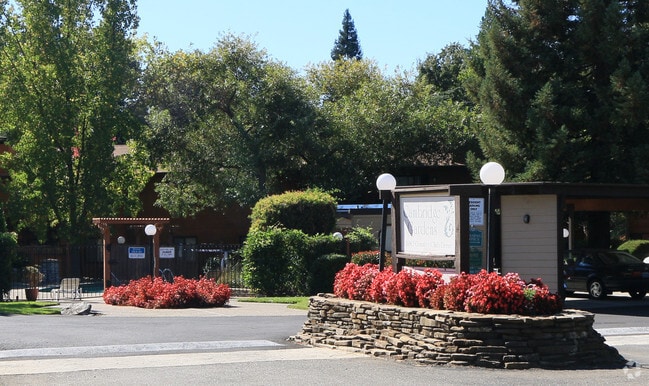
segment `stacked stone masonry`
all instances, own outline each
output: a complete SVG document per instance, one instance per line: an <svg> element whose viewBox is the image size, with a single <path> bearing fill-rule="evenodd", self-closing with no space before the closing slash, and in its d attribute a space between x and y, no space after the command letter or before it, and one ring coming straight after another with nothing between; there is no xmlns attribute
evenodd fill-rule
<svg viewBox="0 0 649 386"><path fill-rule="evenodd" d="M567 310L554 316L538 317L511 315L492 315L402 307L341 299L325 293L311 298L308 319L300 333L292 338L296 343L350 350L371 355L438 365L460 365L512 369L543 368L618 368L624 365L625 361L614 348L606 345L602 336L593 329L594 315L585 311Z"/></svg>

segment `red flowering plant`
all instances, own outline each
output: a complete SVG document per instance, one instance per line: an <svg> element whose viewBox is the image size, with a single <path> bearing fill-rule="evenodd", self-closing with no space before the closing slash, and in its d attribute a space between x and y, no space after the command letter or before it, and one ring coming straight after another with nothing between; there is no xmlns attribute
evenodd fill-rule
<svg viewBox="0 0 649 386"><path fill-rule="evenodd" d="M152 278L148 276L137 280L133 280L126 285L109 287L104 292L103 298L106 304L134 306L145 308L172 308L195 307L213 307L226 305L231 296L231 289L225 284L218 284L213 280L202 277L198 280L186 279L181 276L176 276L173 283L166 282L160 277Z"/></svg>
<svg viewBox="0 0 649 386"><path fill-rule="evenodd" d="M449 285L444 283L437 286L434 291L431 292L429 299L429 308L440 310L444 310L444 299L446 291Z"/></svg>
<svg viewBox="0 0 649 386"><path fill-rule="evenodd" d="M366 300L372 301L378 303L387 303L387 290L388 284L395 275L392 270L392 266L389 266L377 274L370 286L367 296Z"/></svg>
<svg viewBox="0 0 649 386"><path fill-rule="evenodd" d="M497 273L483 270L476 275L476 279L473 285L467 291L467 295L465 303L465 311L470 312L508 314L521 313L523 304L525 299L523 292L525 284L516 273L509 273L502 277Z"/></svg>
<svg viewBox="0 0 649 386"><path fill-rule="evenodd" d="M563 302L561 298L558 294L550 293L549 288L544 284L540 278L532 279L529 284L527 284L524 290L524 295L525 299L523 309L523 314L534 315L548 315L560 312L563 308Z"/></svg>
<svg viewBox="0 0 649 386"><path fill-rule="evenodd" d="M437 288L444 283L442 275L440 271L434 269L426 268L423 273L418 278L415 291L419 306L423 308L431 308L431 297Z"/></svg>
<svg viewBox="0 0 649 386"><path fill-rule="evenodd" d="M412 271L408 270L402 270L388 280L385 287L387 302L391 304L399 305L409 307L413 307L417 305L416 289L418 277L419 276Z"/></svg>
<svg viewBox="0 0 649 386"><path fill-rule="evenodd" d="M446 310L461 311L465 311L465 301L467 296L467 292L475 283L476 279L476 275L472 275L462 272L460 275L452 277L449 283L446 287L444 291L443 303Z"/></svg>
<svg viewBox="0 0 649 386"><path fill-rule="evenodd" d="M509 273L503 276L483 270L477 274L462 273L452 278L449 283L444 283L441 272L433 269L427 269L422 273L417 273L411 270L403 270L395 274L390 266L379 273L377 266L373 264L357 265L350 262L345 268L337 273L334 285L334 291L337 296L351 299L372 301L378 303L387 303L411 307L416 306L468 312L537 315L550 315L561 311L563 306L559 296L550 292L540 279L533 279L528 285L515 273Z"/></svg>
<svg viewBox="0 0 649 386"><path fill-rule="evenodd" d="M378 273L378 266L374 264L367 264L360 266L349 262L343 269L336 274L334 281L334 294L337 296L357 300L366 300L368 296L367 294L370 286L375 277Z"/></svg>

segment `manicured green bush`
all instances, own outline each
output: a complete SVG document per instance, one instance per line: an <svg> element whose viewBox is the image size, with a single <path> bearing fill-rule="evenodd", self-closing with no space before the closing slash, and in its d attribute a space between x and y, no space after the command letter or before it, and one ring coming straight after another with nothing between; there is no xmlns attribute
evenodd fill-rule
<svg viewBox="0 0 649 386"><path fill-rule="evenodd" d="M298 229L309 235L324 234L331 234L336 224L336 201L331 195L320 190L312 189L313 190L288 192L278 195L269 196L258 201L251 213L251 231L264 230L273 227L291 229Z"/></svg>
<svg viewBox="0 0 649 386"><path fill-rule="evenodd" d="M618 249L619 250L625 251L641 259L649 256L649 240L628 240L619 246Z"/></svg>
<svg viewBox="0 0 649 386"><path fill-rule="evenodd" d="M3 300L3 294L11 289L11 276L13 260L15 259L17 247L17 234L10 232L0 232L0 300Z"/></svg>
<svg viewBox="0 0 649 386"><path fill-rule="evenodd" d="M349 262L349 258L343 254L332 253L332 254L323 255L316 259L311 266L310 273L311 282L309 290L310 294L327 293L333 292L333 285L336 273L345 267L345 265Z"/></svg>
<svg viewBox="0 0 649 386"><path fill-rule="evenodd" d="M368 251L378 249L379 246L377 238L374 236L370 228L356 227L350 230L345 236L349 243L350 249L350 253L355 253L363 251Z"/></svg>
<svg viewBox="0 0 649 386"><path fill-rule="evenodd" d="M379 256L380 252L376 250L370 251L362 251L352 254L351 258L351 262L358 265L364 265L368 263L375 264L379 264Z"/></svg>
<svg viewBox="0 0 649 386"><path fill-rule="evenodd" d="M300 230L290 229L271 228L267 230L255 230L248 233L246 240L242 249L243 261L243 277L246 284L259 293L267 296L288 295L306 295L308 284L308 266L304 258L306 247L308 243L308 236Z"/></svg>

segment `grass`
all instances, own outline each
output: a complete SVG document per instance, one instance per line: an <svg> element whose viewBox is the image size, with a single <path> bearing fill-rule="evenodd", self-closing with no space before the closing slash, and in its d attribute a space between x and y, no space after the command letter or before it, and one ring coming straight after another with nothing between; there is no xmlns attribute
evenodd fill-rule
<svg viewBox="0 0 649 386"><path fill-rule="evenodd" d="M46 302L38 301L34 302L22 301L16 302L0 302L0 315L9 315L13 314L26 315L61 315L61 309L59 308L50 307L58 305L58 302Z"/></svg>
<svg viewBox="0 0 649 386"><path fill-rule="evenodd" d="M266 303L273 303L288 304L288 308L304 310L308 310L309 306L309 297L246 297L237 299L241 302Z"/></svg>

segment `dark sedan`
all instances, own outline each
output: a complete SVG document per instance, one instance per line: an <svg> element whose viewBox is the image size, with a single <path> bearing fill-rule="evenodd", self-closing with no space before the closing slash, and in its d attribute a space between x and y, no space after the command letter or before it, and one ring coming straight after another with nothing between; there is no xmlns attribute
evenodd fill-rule
<svg viewBox="0 0 649 386"><path fill-rule="evenodd" d="M633 299L642 299L649 289L649 265L627 252L614 250L570 250L564 260L564 282L566 293L570 294L574 292L587 292L591 298L601 299L614 291L628 292Z"/></svg>

